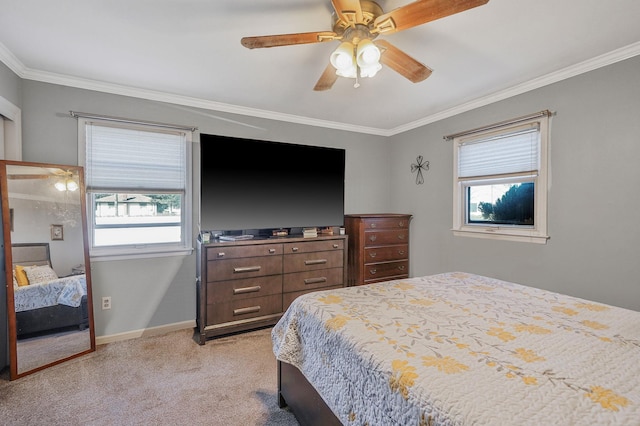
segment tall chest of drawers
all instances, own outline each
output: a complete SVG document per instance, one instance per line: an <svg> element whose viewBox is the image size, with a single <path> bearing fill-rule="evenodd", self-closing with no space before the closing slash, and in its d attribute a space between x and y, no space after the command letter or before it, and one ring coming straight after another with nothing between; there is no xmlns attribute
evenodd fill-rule
<svg viewBox="0 0 640 426"><path fill-rule="evenodd" d="M345 223L346 233L349 237L348 254L348 286L361 285L388 280L405 278L409 277L409 227L412 215L408 214L351 214L345 216Z"/></svg>
<svg viewBox="0 0 640 426"><path fill-rule="evenodd" d="M295 238L271 239L228 242L197 243L197 329L200 344L204 344L208 338L275 324L295 298L310 291L344 287L347 281L347 236L322 236L314 239Z"/></svg>

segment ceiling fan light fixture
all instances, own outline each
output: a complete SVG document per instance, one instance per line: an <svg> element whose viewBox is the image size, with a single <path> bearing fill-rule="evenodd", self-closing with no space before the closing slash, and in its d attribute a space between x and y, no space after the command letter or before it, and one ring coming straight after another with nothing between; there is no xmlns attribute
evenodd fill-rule
<svg viewBox="0 0 640 426"><path fill-rule="evenodd" d="M66 182L66 186L67 190L72 191L72 192L77 190L79 186L78 185L74 180L69 180Z"/></svg>
<svg viewBox="0 0 640 426"><path fill-rule="evenodd" d="M380 49L369 39L362 39L357 46L357 51L356 60L360 70L360 77L374 77L382 67L382 66L379 62L381 55Z"/></svg>
<svg viewBox="0 0 640 426"><path fill-rule="evenodd" d="M357 61L358 65L362 68L370 67L375 65L379 65L379 62L381 55L380 49L369 39L363 39L358 43L357 50Z"/></svg>
<svg viewBox="0 0 640 426"><path fill-rule="evenodd" d="M330 61L333 67L336 68L336 74L341 76L348 77L352 75L355 77L356 69L356 63L354 55L354 47L352 43L348 42L343 42L338 47L330 56Z"/></svg>
<svg viewBox="0 0 640 426"><path fill-rule="evenodd" d="M381 63L377 63L370 66L364 67L360 67L360 77L374 77L377 73L382 67Z"/></svg>
<svg viewBox="0 0 640 426"><path fill-rule="evenodd" d="M355 66L344 70L336 70L336 74L339 76L349 78L356 78L357 74L357 69Z"/></svg>
<svg viewBox="0 0 640 426"><path fill-rule="evenodd" d="M57 190L62 192L65 191L76 191L79 187L77 183L73 180L72 179L68 179L64 181L59 181L54 184L54 186Z"/></svg>

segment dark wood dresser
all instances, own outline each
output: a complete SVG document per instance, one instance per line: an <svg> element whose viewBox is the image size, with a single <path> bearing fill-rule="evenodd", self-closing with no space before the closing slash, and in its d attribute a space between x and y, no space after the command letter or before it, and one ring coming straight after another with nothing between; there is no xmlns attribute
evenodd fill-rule
<svg viewBox="0 0 640 426"><path fill-rule="evenodd" d="M197 326L200 344L204 344L208 338L275 324L296 297L308 292L347 286L347 236L340 235L310 238L254 239L245 241L197 243Z"/></svg>
<svg viewBox="0 0 640 426"><path fill-rule="evenodd" d="M409 274L409 227L412 215L406 214L350 214L345 216L345 226L348 237L348 286L361 285L394 279L408 278Z"/></svg>

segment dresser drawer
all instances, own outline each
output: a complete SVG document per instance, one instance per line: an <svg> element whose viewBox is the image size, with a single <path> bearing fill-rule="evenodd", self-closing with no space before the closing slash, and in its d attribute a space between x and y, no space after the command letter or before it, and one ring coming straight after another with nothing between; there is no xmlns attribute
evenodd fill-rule
<svg viewBox="0 0 640 426"><path fill-rule="evenodd" d="M300 272L285 274L283 284L283 292L287 293L288 292L299 291L309 289L320 289L326 287L339 286L343 286L343 267L335 268L311 271Z"/></svg>
<svg viewBox="0 0 640 426"><path fill-rule="evenodd" d="M208 338L274 325L282 315L285 307L299 295L313 291L342 287L346 284L348 236L344 235L321 235L316 238L257 238L253 240L229 242L213 241L205 244L199 241L197 247L196 272L198 277L196 319L200 345L204 344Z"/></svg>
<svg viewBox="0 0 640 426"><path fill-rule="evenodd" d="M344 240L340 240L318 241L307 241L295 243L287 243L283 244L284 248L284 254L290 254L303 253L323 251L338 250L344 250Z"/></svg>
<svg viewBox="0 0 640 426"><path fill-rule="evenodd" d="M408 260L403 261L390 262L375 264L368 264L364 266L364 278L365 282L372 280L379 280L390 279L393 277L408 275Z"/></svg>
<svg viewBox="0 0 640 426"><path fill-rule="evenodd" d="M274 256L282 254L282 244L264 244L262 245L238 246L220 246L207 248L207 261L226 259L265 256Z"/></svg>
<svg viewBox="0 0 640 426"><path fill-rule="evenodd" d="M316 291L323 290L327 290L344 288L341 286L336 286L334 287L328 287L320 289L310 289L299 291L287 293L283 293L283 311L286 311L294 300L301 295Z"/></svg>
<svg viewBox="0 0 640 426"><path fill-rule="evenodd" d="M385 217L383 218L369 218L363 219L364 228L367 230L372 229L409 229L409 217L401 217L397 218L393 217Z"/></svg>
<svg viewBox="0 0 640 426"><path fill-rule="evenodd" d="M337 250L335 251L329 251L306 253L287 255L284 256L284 273L297 272L330 268L343 267L344 261L344 250Z"/></svg>
<svg viewBox="0 0 640 426"><path fill-rule="evenodd" d="M247 278L270 275L277 275L282 273L282 256L255 257L219 260L211 260L207 262L207 280L208 282Z"/></svg>
<svg viewBox="0 0 640 426"><path fill-rule="evenodd" d="M407 229L400 229L396 230L368 231L364 233L364 242L366 247L375 246L394 244L408 244L409 232Z"/></svg>
<svg viewBox="0 0 640 426"><path fill-rule="evenodd" d="M241 300L235 300L227 302L207 305L207 325L211 325L248 319L282 312L282 294L277 294L269 296L252 298Z"/></svg>
<svg viewBox="0 0 640 426"><path fill-rule="evenodd" d="M408 244L400 245L364 248L364 264L399 260L408 259Z"/></svg>
<svg viewBox="0 0 640 426"><path fill-rule="evenodd" d="M239 300L270 295L274 294L278 294L282 292L282 275L272 275L263 277L214 282L207 283L207 304L227 302L233 300Z"/></svg>

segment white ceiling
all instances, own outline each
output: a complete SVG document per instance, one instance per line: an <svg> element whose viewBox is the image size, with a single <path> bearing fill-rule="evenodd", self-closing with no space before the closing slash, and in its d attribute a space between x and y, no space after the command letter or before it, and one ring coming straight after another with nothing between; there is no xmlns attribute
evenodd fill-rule
<svg viewBox="0 0 640 426"><path fill-rule="evenodd" d="M430 78L416 85L386 67L373 78L361 80L360 88L354 89L352 79L339 78L330 91L312 91L338 42L248 50L239 43L244 36L331 30L331 0L0 0L0 60L23 78L171 102L181 105L384 135L390 135L640 54L640 0L491 0L485 5L383 38L434 70ZM409 0L378 0L385 12L406 4Z"/></svg>

